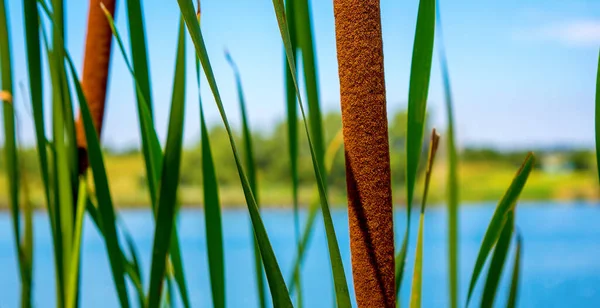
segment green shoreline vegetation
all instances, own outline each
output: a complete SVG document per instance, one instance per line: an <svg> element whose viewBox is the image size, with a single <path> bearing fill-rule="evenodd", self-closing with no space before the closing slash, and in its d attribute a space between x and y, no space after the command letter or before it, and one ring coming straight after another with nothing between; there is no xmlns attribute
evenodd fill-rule
<svg viewBox="0 0 600 308"><path fill-rule="evenodd" d="M521 200L529 201L554 200L566 201L575 200L599 200L600 192L594 181L597 177L594 152L590 149L536 151L539 161L521 195ZM526 152L505 152L488 149L467 148L459 153L462 164L459 172L463 192L460 199L462 203L494 201L501 197L514 174ZM261 184L259 190L262 205L269 208L291 208L292 202L287 156L278 154L275 149L286 142L286 122L279 122L271 132L253 132L258 178ZM119 151L105 148L107 174L115 205L121 208L146 208L150 202L146 185L143 155L138 149ZM217 173L222 207L243 208L245 203L242 187L235 175L235 168L225 132L220 126L214 126L209 130L215 165L219 166ZM203 202L200 141L183 150L179 199L185 207L199 207ZM398 111L391 119L390 126L398 129L390 129L390 141L392 170L393 196L395 204L404 204L405 192L403 180L404 168L404 147L406 112ZM42 208L44 194L34 148L22 149L21 159L30 185L31 199L36 208ZM339 149L328 179L330 201L334 207L345 207L346 196L343 154ZM304 208L315 198L313 182L310 167L311 162L307 147L300 146L299 158L299 202ZM435 166L428 198L432 206L445 205L448 162L442 158ZM335 112L324 115L325 141L329 144L341 127L340 115ZM7 187L3 156L0 160L0 187ZM1 189L0 194L0 209L6 209L8 201L7 190ZM236 130L236 138L241 139L241 134ZM417 185L417 191L422 190L421 186Z"/></svg>

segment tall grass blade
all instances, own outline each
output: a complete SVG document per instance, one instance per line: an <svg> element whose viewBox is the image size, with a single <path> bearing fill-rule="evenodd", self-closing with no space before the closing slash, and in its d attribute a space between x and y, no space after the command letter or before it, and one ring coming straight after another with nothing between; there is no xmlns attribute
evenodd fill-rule
<svg viewBox="0 0 600 308"><path fill-rule="evenodd" d="M508 300L507 304L507 308L512 308L516 307L518 296L518 290L520 274L520 270L521 262L520 260L522 244L522 238L520 234L517 229L517 243L514 262L513 267L511 282L510 291Z"/></svg>
<svg viewBox="0 0 600 308"><path fill-rule="evenodd" d="M423 136L425 124L427 100L428 94L433 50L435 27L435 0L420 0L419 5L413 50L409 88L407 134L406 149L406 175L407 197L406 201L407 215L407 220L405 233L401 249L396 258L396 293L400 292L399 291L403 276L409 237L410 225L410 215L412 206L414 190L423 141Z"/></svg>
<svg viewBox="0 0 600 308"><path fill-rule="evenodd" d="M161 177L161 170L163 162L163 156L153 123L149 104L142 92L142 88L138 82L132 66L126 55L124 45L118 32L114 24L114 20L108 11L101 5L108 21L121 53L133 78L135 83L138 102L138 112L142 142L142 146L146 163L147 177L153 211L155 218L157 214L158 191L159 181ZM185 307L190 307L189 296L187 290L187 285L183 268L183 262L181 258L178 231L174 227L170 246L170 260L176 281Z"/></svg>
<svg viewBox="0 0 600 308"><path fill-rule="evenodd" d="M439 143L439 136L434 128L432 132L426 174L423 196L421 203L421 208L417 241L415 256L415 263L412 282L412 288L410 298L410 308L416 308L421 307L422 289L422 276L423 254L423 238L424 220L426 204L433 166Z"/></svg>
<svg viewBox="0 0 600 308"><path fill-rule="evenodd" d="M242 119L242 131L244 147L246 170L250 187L257 203L257 207L260 209L259 195L258 194L257 180L255 168L255 161L252 146L252 137L250 132L245 103L239 71L229 52L225 51L225 56L234 72ZM257 286L259 297L259 307L266 308L266 299L264 278L263 277L264 273L257 241L253 231L252 234L252 238L254 245L254 251L255 271Z"/></svg>
<svg viewBox="0 0 600 308"><path fill-rule="evenodd" d="M290 174L292 186L292 197L294 221L294 230L298 253L301 253L301 244L298 190L299 183L298 174L298 117L296 96L292 73L288 66L284 50L285 85L286 101L288 142L290 165ZM288 24L292 49L295 53L297 50L296 25L295 10L295 2L298 0L288 0L285 2L286 14L288 18ZM298 308L302 308L302 294L300 270L294 269L294 277L293 281L290 285L290 292L294 292L294 285L297 285L297 304ZM313 207L314 213L316 214L317 207Z"/></svg>
<svg viewBox="0 0 600 308"><path fill-rule="evenodd" d="M126 7L130 42L132 63L136 81L139 85L141 94L145 99L148 105L149 112L152 119L153 109L151 87L151 83L148 62L148 56L145 31L144 26L143 12L142 5L140 0L126 0ZM139 96L138 101L142 99Z"/></svg>
<svg viewBox="0 0 600 308"><path fill-rule="evenodd" d="M102 154L98 136L96 132L88 105L76 72L71 57L65 54L73 80L80 105L80 110L84 126L86 140L88 147L88 156L93 176L94 184L99 207L98 210L103 232L106 249L108 253L113 279L118 295L121 307L129 307L129 301L124 276L124 267L121 249L119 244L116 226L116 216L108 183L104 161Z"/></svg>
<svg viewBox="0 0 600 308"><path fill-rule="evenodd" d="M466 305L468 305L472 295L475 285L487 258L500 236L503 227L505 223L509 218L510 212L514 210L518 198L534 165L535 159L534 153L529 153L525 159L523 164L515 176L511 184L498 204L492 217L485 234L476 260L469 286Z"/></svg>
<svg viewBox="0 0 600 308"><path fill-rule="evenodd" d="M200 63L196 56L196 70L198 86L200 116L201 142L202 172L205 215L206 237L213 304L214 308L222 308L226 307L225 285L225 267L222 228L222 223L218 184L212 152L210 146L210 142L208 130L205 119L200 94Z"/></svg>
<svg viewBox="0 0 600 308"><path fill-rule="evenodd" d="M185 32L183 20L180 19L179 33L171 109L165 153L163 162L157 211L150 277L150 283L148 291L148 308L159 307L164 275L166 270L167 255L175 226L177 192L180 176L181 155L183 144L183 134L185 103Z"/></svg>
<svg viewBox="0 0 600 308"><path fill-rule="evenodd" d="M322 119L320 107L318 81L318 69L316 59L310 8L308 0L294 0L295 16L287 15L288 19L288 29L290 36L290 44L292 41L292 31L295 31L295 42L301 51L306 90L307 95L309 126L316 158L320 170L325 170L324 161L325 150L324 143L324 134L322 124ZM289 27L291 18L294 18L294 28ZM292 45L292 50L295 51L295 45ZM327 183L323 182L326 190Z"/></svg>
<svg viewBox="0 0 600 308"><path fill-rule="evenodd" d="M273 305L277 307L292 307L290 297L268 237L264 224L260 216L256 201L251 189L240 159L230 125L225 113L222 102L212 69L210 64L198 21L191 0L178 0L179 6L195 47L196 53L200 60L227 132L238 173L241 182L255 234L258 242L273 301Z"/></svg>
<svg viewBox="0 0 600 308"><path fill-rule="evenodd" d="M322 213L323 215L334 282L338 307L349 307L351 306L349 293L339 247L336 236L327 199L326 187L325 182L320 165L318 155L312 142L310 129L307 122L297 80L295 78L296 74L295 69L296 65L294 52L292 48L289 32L282 0L273 0L273 4L276 14L290 69L292 74L300 108L309 145L315 175L319 191Z"/></svg>
<svg viewBox="0 0 600 308"><path fill-rule="evenodd" d="M52 236L55 266L56 286L56 293L57 307L61 307L64 306L64 298L65 290L63 272L63 246L60 226L61 226L60 214L58 210L58 203L56 161L56 153L54 145L46 140L45 141L44 149L40 150L49 153L47 158L49 163L48 168L49 181L47 189L49 191L50 201L47 205ZM48 39L45 31L43 27L41 27L43 41L48 61L51 66L53 57L48 44ZM49 12L46 6L42 5L47 13Z"/></svg>
<svg viewBox="0 0 600 308"><path fill-rule="evenodd" d="M78 199L76 209L76 214L74 228L74 236L71 253L71 264L68 265L69 269L67 279L67 307L77 307L78 286L80 263L80 255L84 218L84 214L86 209L87 195L87 186L85 180L82 179L79 186Z"/></svg>
<svg viewBox="0 0 600 308"><path fill-rule="evenodd" d="M459 282L458 279L459 268L458 233L459 224L458 220L459 198L458 158L455 140L453 101L444 42L443 37L439 0L436 7L437 17L436 22L437 26L438 49L444 92L445 103L447 118L447 132L446 130L448 163L447 188L448 222L448 247L449 281L450 307L454 308L458 307Z"/></svg>
<svg viewBox="0 0 600 308"><path fill-rule="evenodd" d="M508 213L508 217L504 225L497 243L494 249L485 284L481 302L481 307L489 308L493 307L495 297L497 292L499 281L500 281L506 258L509 249L514 227L514 210Z"/></svg>
<svg viewBox="0 0 600 308"><path fill-rule="evenodd" d="M25 34L27 53L27 60L29 84L29 90L34 121L38 157L42 182L44 189L46 205L50 209L49 179L48 170L48 161L46 149L45 120L43 106L43 96L41 58L39 27L39 17L36 0L23 0L23 12L25 27Z"/></svg>
<svg viewBox="0 0 600 308"><path fill-rule="evenodd" d="M598 175L600 179L600 51L599 56L597 74L596 88L595 111L595 126L596 148L596 154Z"/></svg>

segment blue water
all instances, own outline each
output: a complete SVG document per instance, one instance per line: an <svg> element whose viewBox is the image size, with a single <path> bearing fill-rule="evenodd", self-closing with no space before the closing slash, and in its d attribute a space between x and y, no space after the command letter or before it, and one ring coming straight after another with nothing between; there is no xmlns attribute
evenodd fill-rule
<svg viewBox="0 0 600 308"><path fill-rule="evenodd" d="M597 307L600 303L600 207L582 203L531 203L519 205L516 223L524 239L519 307ZM228 307L257 307L249 219L246 210L227 210L223 213ZM444 209L433 207L427 210L424 236L423 307L447 307L447 264L446 225L447 215ZM182 210L179 220L179 229L189 291L193 307L211 307L211 302L207 263L204 218L201 209ZM103 242L90 220L86 220L82 249L82 307L116 307L117 301ZM328 256L323 225L319 224L314 233L302 272L305 307L331 307L333 300ZM495 204L463 206L460 213L460 268L461 300L465 300L466 290L478 249ZM40 212L35 215L34 295L36 307L54 307L55 301L53 262L49 224L46 213ZM18 277L10 215L3 211L0 215L0 307L17 307L19 294ZM285 277L289 277L290 269L295 251L292 211L288 210L264 210L263 217L275 252ZM144 271L144 275L148 275L153 228L151 213L145 210L126 210L120 216L136 241ZM333 215L346 272L351 284L349 242L346 210L336 210ZM410 279L414 257L417 221L414 215L411 245L401 299L406 303L410 290ZM497 299L499 305L506 302L509 270L505 268L505 273ZM397 211L397 234L402 235L405 227L404 210ZM473 302L478 304L483 282L479 282ZM510 252L508 263L512 264L514 251ZM133 291L129 299L134 302Z"/></svg>

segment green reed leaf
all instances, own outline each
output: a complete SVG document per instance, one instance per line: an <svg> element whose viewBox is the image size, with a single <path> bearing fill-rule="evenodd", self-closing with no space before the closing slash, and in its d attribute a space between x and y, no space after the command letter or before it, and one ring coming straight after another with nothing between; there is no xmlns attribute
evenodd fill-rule
<svg viewBox="0 0 600 308"><path fill-rule="evenodd" d="M407 216L406 230L400 252L396 258L397 262L396 271L396 293L399 291L403 276L409 237L410 225L410 215L412 206L414 190L422 147L426 115L426 110L432 59L435 28L435 0L420 0L419 5L415 35L412 59L410 79L408 103L408 120L407 125L406 158Z"/></svg>
<svg viewBox="0 0 600 308"><path fill-rule="evenodd" d="M508 300L507 304L507 308L512 308L516 307L518 296L518 290L520 274L521 258L522 238L520 234L517 229L517 243L514 262L513 267L511 282L510 291Z"/></svg>
<svg viewBox="0 0 600 308"><path fill-rule="evenodd" d="M65 54L74 83L77 95L80 105L80 110L84 127L86 140L88 147L88 156L93 176L94 184L99 207L98 210L101 221L106 249L108 253L114 284L118 294L121 307L129 307L129 301L124 276L124 266L116 226L116 216L108 182L104 161L100 145L98 136L96 132L88 105L72 61L69 55Z"/></svg>
<svg viewBox="0 0 600 308"><path fill-rule="evenodd" d="M148 55L144 25L144 21L141 0L126 0L126 8L130 41L131 53L131 57L136 80L140 87L140 91L145 100L148 104L148 108L151 116L153 115L151 84L148 61ZM137 100L142 100L138 96Z"/></svg>
<svg viewBox="0 0 600 308"><path fill-rule="evenodd" d="M180 19L179 33L171 109L165 153L163 163L157 212L150 277L150 283L148 291L148 308L159 307L162 290L163 279L166 271L167 257L175 224L177 192L180 176L181 156L183 144L183 134L185 103L185 33L183 21Z"/></svg>
<svg viewBox="0 0 600 308"><path fill-rule="evenodd" d="M517 200L521 192L534 165L535 159L534 153L529 153L526 158L523 164L515 176L511 184L498 204L492 217L485 234L476 260L469 286L466 305L468 305L472 295L475 285L487 258L500 236L503 226L509 217L509 213L515 208Z"/></svg>
<svg viewBox="0 0 600 308"><path fill-rule="evenodd" d="M212 152L210 146L210 141L209 134L205 119L200 92L200 78L201 70L199 60L196 56L196 73L198 86L201 136L201 149L202 165L203 193L205 213L205 223L209 270L213 303L213 307L222 308L226 307L226 295L224 248L222 229L222 221L217 177Z"/></svg>
<svg viewBox="0 0 600 308"><path fill-rule="evenodd" d="M504 266L507 254L509 249L514 227L514 210L508 213L508 217L504 225L497 243L494 249L486 280L481 302L481 307L489 308L493 307L495 297Z"/></svg>
<svg viewBox="0 0 600 308"><path fill-rule="evenodd" d="M258 209L256 200L253 194L247 177L244 171L230 125L224 110L221 98L210 63L204 43L200 27L191 0L178 0L178 3L195 47L196 53L199 58L206 75L207 79L227 132L238 173L247 203L248 208L254 230L259 246L273 301L273 305L279 307L292 307L291 301L279 267Z"/></svg>
<svg viewBox="0 0 600 308"><path fill-rule="evenodd" d="M595 110L595 127L596 149L596 154L598 173L600 179L600 51L599 56L597 74L596 87Z"/></svg>
<svg viewBox="0 0 600 308"><path fill-rule="evenodd" d="M101 3L104 12L121 53L134 80L136 88L138 113L139 119L143 151L146 165L147 177L153 211L153 214L156 218L158 199L158 191L159 181L161 177L161 170L163 162L163 156L153 123L151 114L150 105L143 94L141 86L137 80L132 66L127 57L123 43L114 23L113 18ZM170 246L170 260L174 272L175 280L179 288L183 303L185 307L190 307L189 298L185 276L183 262L180 252L180 244L178 232L174 227Z"/></svg>
<svg viewBox="0 0 600 308"><path fill-rule="evenodd" d="M458 158L455 140L453 101L452 95L447 61L442 32L442 27L439 1L436 7L438 48L441 72L443 83L445 104L447 119L447 132L446 130L448 163L447 186L448 224L448 252L449 284L450 306L453 308L458 308L459 284L458 277L459 269L458 232L459 224L458 220L459 198Z"/></svg>
<svg viewBox="0 0 600 308"><path fill-rule="evenodd" d="M422 289L422 277L423 255L423 236L424 222L426 203L433 166L439 143L439 136L434 128L431 136L430 147L426 172L425 184L421 206L418 235L415 256L415 263L412 281L412 288L410 298L410 308L416 308L421 307Z"/></svg>
<svg viewBox="0 0 600 308"><path fill-rule="evenodd" d="M349 292L340 252L327 199L326 188L325 182L319 162L318 155L312 142L310 129L307 122L297 81L295 78L297 75L295 71L295 56L292 47L283 4L283 0L273 0L273 4L285 49L289 67L292 72L295 87L309 145L314 171L318 186L328 245L336 296L338 307L351 307Z"/></svg>
<svg viewBox="0 0 600 308"><path fill-rule="evenodd" d="M66 299L67 307L77 307L78 287L79 273L80 265L81 245L84 219L84 215L86 208L86 203L88 198L87 193L87 186L85 180L82 179L79 186L78 199L76 207L76 214L74 226L74 236L72 246L69 268L67 279L67 292Z"/></svg>
<svg viewBox="0 0 600 308"><path fill-rule="evenodd" d="M257 178L255 168L255 162L252 144L252 138L249 127L244 96L239 71L230 54L226 50L225 55L226 59L232 68L234 72L242 119L242 132L243 138L246 168L246 172L251 189L257 203L257 206L260 210L260 206L257 183ZM252 233L252 240L254 244L254 252L255 270L258 294L259 294L259 305L263 308L267 308L263 271L259 248L253 231Z"/></svg>

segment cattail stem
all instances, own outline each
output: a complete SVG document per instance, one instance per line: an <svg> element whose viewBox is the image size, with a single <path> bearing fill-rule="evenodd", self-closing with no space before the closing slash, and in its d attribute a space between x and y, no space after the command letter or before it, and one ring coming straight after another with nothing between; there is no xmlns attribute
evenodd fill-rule
<svg viewBox="0 0 600 308"><path fill-rule="evenodd" d="M390 165L381 27L379 0L334 0L334 8L343 128L346 162L346 174L353 277L358 307L395 307L394 239L393 230L393 213L390 176Z"/></svg>
<svg viewBox="0 0 600 308"><path fill-rule="evenodd" d="M82 88L87 100L95 127L99 136L101 134L104 115L107 86L109 71L110 59L112 40L112 33L108 22L99 4L103 3L107 10L114 16L116 0L89 0L89 6L88 19L86 40L82 81ZM77 121L77 142L79 151L80 173L82 173L88 168L87 147L83 123L80 116Z"/></svg>

